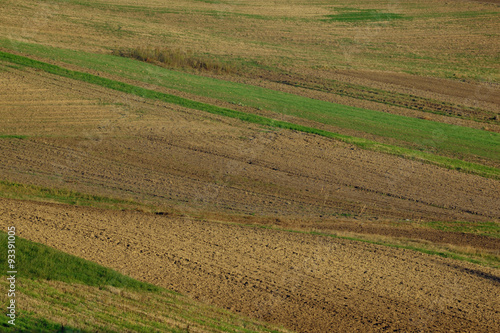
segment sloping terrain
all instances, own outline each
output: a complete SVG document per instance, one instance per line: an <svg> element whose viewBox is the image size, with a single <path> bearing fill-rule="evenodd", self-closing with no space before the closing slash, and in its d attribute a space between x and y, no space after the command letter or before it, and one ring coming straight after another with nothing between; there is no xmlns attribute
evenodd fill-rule
<svg viewBox="0 0 500 333"><path fill-rule="evenodd" d="M1 177L9 181L67 188L96 194L135 199L162 205L180 204L189 208L287 216L305 216L317 219L343 213L347 214L401 219L484 220L499 219L500 207L488 198L499 197L499 181L461 173L384 154L362 150L349 145L308 134L266 129L158 102L151 103L128 95L82 83L30 72L11 70L2 74L5 83L3 92L8 98L1 110L5 124L15 127L13 132L28 135L28 139L5 138L0 141L2 158ZM101 102L102 106L89 114L81 110L82 119L57 117L54 104L67 95ZM28 87L44 86L43 99L53 96L46 105L36 103L40 99ZM69 131L55 136L44 128L55 124ZM26 107L19 113L20 99L25 105L36 104L34 108ZM96 126L94 117L107 117ZM27 130L23 128L27 123L34 128ZM106 105L120 100L126 103ZM65 115L73 111L65 108Z"/></svg>
<svg viewBox="0 0 500 333"><path fill-rule="evenodd" d="M90 0L19 1L4 0L0 17L0 228L15 225L19 236L92 261L138 279L188 295L140 293L103 283L94 285L45 277L24 277L20 280L22 324L57 329L62 325L90 331L266 331L276 329L262 320L300 332L371 331L491 332L500 325L499 301L500 273L500 87L498 2L492 1L325 1L176 0L170 1ZM151 300L156 305L150 310L138 301Z"/></svg>
<svg viewBox="0 0 500 333"><path fill-rule="evenodd" d="M3 228L15 222L21 236L96 262L141 280L191 295L195 298L302 332L355 331L429 331L438 332L461 331L492 332L500 323L499 300L497 296L500 280L497 270L406 250L325 237L199 221L188 218L173 218L135 212L117 212L50 204L2 200L0 207L0 223Z"/></svg>
<svg viewBox="0 0 500 333"><path fill-rule="evenodd" d="M49 333L60 332L77 332L81 333L94 332L119 333L126 332L156 333L163 332L286 332L282 327L274 326L236 315L226 310L198 302L178 293L146 283L138 281L97 264L16 236L15 244L18 273L16 275L15 286L17 312L14 326L9 327L7 321L13 319L2 315L0 319L0 331ZM6 278L5 272L1 272L2 277L0 284L6 290L13 289ZM0 235L0 247L7 247L8 235L2 231ZM4 266L5 262L2 256L0 263ZM2 306L8 306L1 300Z"/></svg>

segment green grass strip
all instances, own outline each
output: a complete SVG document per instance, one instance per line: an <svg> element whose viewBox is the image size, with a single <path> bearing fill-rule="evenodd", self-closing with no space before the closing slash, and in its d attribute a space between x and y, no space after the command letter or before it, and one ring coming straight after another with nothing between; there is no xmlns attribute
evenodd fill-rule
<svg viewBox="0 0 500 333"><path fill-rule="evenodd" d="M86 73L70 70L54 65L34 60L29 58L0 51L0 60L2 60L40 70L53 74L93 84L142 97L174 104L188 108L237 119L248 122L276 128L289 129L318 135L338 140L355 145L364 149L396 155L403 157L422 161L450 169L458 170L463 172L476 174L485 177L500 179L500 169L424 152L410 149L376 142L367 139L349 136L283 121L276 120L253 114L246 113L199 102L168 94L159 92L98 76Z"/></svg>
<svg viewBox="0 0 500 333"><path fill-rule="evenodd" d="M381 139L388 138L395 141L390 143L393 145L463 160L473 161L480 164L488 164L475 160L476 157L498 163L500 162L500 134L479 129L420 119L372 110L338 104L251 85L196 75L169 69L137 60L110 55L68 50L27 43L14 42L0 38L0 46L49 59L78 66L87 69L121 77L200 96L214 98L219 100L311 120L315 122L369 134ZM450 106L441 105L446 109Z"/></svg>
<svg viewBox="0 0 500 333"><path fill-rule="evenodd" d="M437 230L448 232L454 232L467 233L496 238L500 238L500 224L493 222L478 222L456 221L452 222L434 221L420 223L423 225Z"/></svg>
<svg viewBox="0 0 500 333"><path fill-rule="evenodd" d="M22 135L0 135L0 139L26 139L27 137L28 136Z"/></svg>
<svg viewBox="0 0 500 333"><path fill-rule="evenodd" d="M10 319L6 316L1 316L4 317L2 321L0 321L0 331L5 332L19 332L54 333L74 332L83 333L91 333L95 331L81 329L77 329L70 326L64 326L60 324L53 321L42 318L37 318L27 311L19 310L18 314L15 321L15 326L12 326L6 322ZM116 332L108 330L107 332L111 333L112 332ZM6 331L1 330L3 326Z"/></svg>
<svg viewBox="0 0 500 333"><path fill-rule="evenodd" d="M85 324L88 328L84 330L74 330L80 332L121 332L125 331L142 332L187 332L186 328L173 326L167 321L158 321L157 318L172 318L176 321L184 324L199 323L202 329L211 327L220 332L283 332L284 330L238 315L226 310L195 302L176 292L139 281L97 264L32 241L19 237L15 237L16 263L20 268L16 276L16 282L20 293L40 301L36 308L47 305L52 309L46 318L36 318L36 312L28 312L20 309L16 316L16 326L7 332L73 332L69 326L62 329L62 325L56 322L71 315L75 325ZM93 297L88 299L83 295L72 294L63 288L51 286L46 282L52 280L72 284L92 286L105 291L111 286L137 293L145 298L127 297L120 293L106 298L106 302ZM6 284L4 277L8 269L6 255L0 256L1 277ZM7 249L8 234L0 230L0 248ZM2 316L0 323L0 332L6 331L8 317ZM143 316L148 306L155 306L157 310L152 312L153 316ZM91 322L86 321L91 315L99 320ZM123 304L137 306L122 308ZM113 330L107 326L117 326Z"/></svg>

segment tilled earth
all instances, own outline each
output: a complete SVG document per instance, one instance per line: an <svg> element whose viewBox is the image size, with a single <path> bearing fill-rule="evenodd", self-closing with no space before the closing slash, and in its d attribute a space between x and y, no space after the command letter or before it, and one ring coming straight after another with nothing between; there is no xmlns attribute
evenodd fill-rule
<svg viewBox="0 0 500 333"><path fill-rule="evenodd" d="M2 228L15 224L20 236L102 264L139 279L176 290L207 302L304 332L351 331L494 331L500 322L498 293L500 278L496 270L410 251L326 237L203 221L168 213L187 212L189 216L219 214L227 221L257 223L261 219L288 228L325 231L338 230L423 240L428 242L466 246L492 253L499 250L499 240L478 235L441 232L423 228L391 228L375 221L499 221L500 182L380 153L366 151L344 143L303 133L265 128L164 103L149 101L110 90L34 71L0 68L0 135L27 135L25 139L0 137L0 179L113 197L131 199L165 209L165 215L92 209L45 203L0 199L0 222Z"/></svg>
<svg viewBox="0 0 500 333"><path fill-rule="evenodd" d="M371 331L493 332L500 325L499 298L500 276L496 270L406 250L326 237L247 227L134 212L119 212L52 204L0 199L0 222L2 229L15 224L18 236L26 238L99 263L141 280L188 294L195 298L302 332Z"/></svg>
<svg viewBox="0 0 500 333"><path fill-rule="evenodd" d="M163 103L147 101L103 88L37 73L14 71L3 76L5 99L0 109L3 121L0 128L5 134L27 134L27 139L0 139L0 178L12 181L73 190L81 192L133 199L154 204L189 209L273 216L304 217L316 219L334 218L340 215L367 218L485 221L497 220L500 216L500 208L492 198L500 198L500 182L380 153L363 150L347 144L308 134L283 130L273 130ZM75 117L63 116L59 104L63 97L71 104L83 99L89 107L79 108L66 106L68 114L76 113ZM61 128L60 135L53 134L52 128ZM37 104L41 93L46 103Z"/></svg>

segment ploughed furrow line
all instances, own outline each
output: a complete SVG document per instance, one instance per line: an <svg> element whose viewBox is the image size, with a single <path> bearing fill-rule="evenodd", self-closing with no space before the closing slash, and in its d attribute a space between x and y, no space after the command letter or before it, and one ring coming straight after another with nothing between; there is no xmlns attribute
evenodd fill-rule
<svg viewBox="0 0 500 333"><path fill-rule="evenodd" d="M380 330L429 331L470 330L480 332L492 331L500 324L499 301L496 295L500 281L497 270L410 251L339 239L198 221L187 218L172 218L134 212L112 212L103 210L0 199L0 225L5 226L15 221L20 237L40 242L113 268L136 278L188 294L195 298L258 318L281 324L298 331L320 332L342 330L376 331Z"/></svg>
<svg viewBox="0 0 500 333"><path fill-rule="evenodd" d="M295 178L300 178L304 181L323 182L331 186L338 186L337 191L341 188L346 188L373 193L415 203L447 209L448 205L429 201L427 196L418 197L401 195L403 194L394 191L396 186L391 186L383 188L372 188L376 183L368 185L359 185L359 178L365 178L356 174L358 178L339 177L335 174L332 175L332 169L325 168L319 169L319 173L311 173L310 170L322 162L314 160L307 169L301 168L296 168L295 165L289 164L284 165L279 161L288 161L292 156L275 159L276 155L271 159L266 160L254 157L230 155L224 152L214 152L213 147L202 148L191 145L185 147L180 143L174 143L170 141L166 144L182 149L198 152L209 155L214 155L218 157L252 165L267 170L275 175L280 174ZM453 209L469 214L484 216L488 218L499 218L495 213L488 213L486 214L472 207L478 207L477 202L483 202L484 198L473 202L473 206L465 207L454 205ZM311 157L323 160L327 163L332 163L332 160L321 156ZM365 174L370 172L366 169L366 165L371 165L370 160L366 160L364 170ZM160 138L151 138L149 136L147 140L165 142ZM303 153L290 146L289 152ZM372 179L378 175L369 174ZM353 159L349 162L356 163L360 163ZM388 182L392 181L384 179ZM419 179L421 183L424 181ZM391 177L388 174L387 178Z"/></svg>

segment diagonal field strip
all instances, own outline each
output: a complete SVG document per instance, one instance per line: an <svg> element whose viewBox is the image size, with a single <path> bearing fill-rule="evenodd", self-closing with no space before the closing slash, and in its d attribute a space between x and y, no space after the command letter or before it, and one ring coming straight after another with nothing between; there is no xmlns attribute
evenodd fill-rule
<svg viewBox="0 0 500 333"><path fill-rule="evenodd" d="M400 156L405 158L417 160L447 168L475 174L489 178L500 179L500 169L483 165L437 155L401 147L380 143L367 139L349 136L305 126L229 109L187 99L177 96L156 91L136 86L87 73L70 70L54 65L5 52L0 52L0 60L40 70L53 74L93 84L145 98L166 102L188 108L237 119L248 122L272 127L293 130L315 134L353 144L361 148Z"/></svg>
<svg viewBox="0 0 500 333"><path fill-rule="evenodd" d="M241 104L250 107L287 115L339 128L339 130L325 129L334 132L360 137L397 146L491 166L499 168L500 158L500 134L481 129L422 119L335 103L272 89L169 69L154 64L107 54L91 53L25 43L15 43L16 54L41 57L37 60L49 59L57 61L56 65L66 68L65 64L77 66L87 73L104 73L104 76L115 80L122 81L119 77L190 94L196 96L211 98L233 104ZM0 38L0 50L11 53L12 46ZM370 135L342 133L342 130L352 130ZM446 106L441 104L441 108L447 109L452 106ZM177 92L167 92L177 96ZM273 116L263 116L277 118Z"/></svg>

